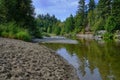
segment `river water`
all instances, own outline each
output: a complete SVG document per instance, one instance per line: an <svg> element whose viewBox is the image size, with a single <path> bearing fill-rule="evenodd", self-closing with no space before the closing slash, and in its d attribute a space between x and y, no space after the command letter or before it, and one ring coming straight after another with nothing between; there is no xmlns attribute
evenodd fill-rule
<svg viewBox="0 0 120 80"><path fill-rule="evenodd" d="M111 41L107 42L101 41L87 40L81 39L83 40L78 40L79 43L77 44L65 44L49 43L43 44L50 48L54 50L60 55L66 59L70 64L74 66L74 67L77 71L77 75L79 76L80 80L120 80L120 43Z"/></svg>

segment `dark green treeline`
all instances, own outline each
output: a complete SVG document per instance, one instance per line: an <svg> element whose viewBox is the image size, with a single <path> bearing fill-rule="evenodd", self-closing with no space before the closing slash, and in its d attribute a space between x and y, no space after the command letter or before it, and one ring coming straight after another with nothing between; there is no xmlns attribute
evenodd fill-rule
<svg viewBox="0 0 120 80"><path fill-rule="evenodd" d="M78 5L78 9L76 13L77 14L73 16L72 14L63 22L62 22L59 20L53 15L52 16L48 14L44 15L41 14L36 17L35 18L34 8L32 4L32 0L0 0L0 36L14 38L22 39L21 38L27 35L24 35L27 33L33 36L37 37L41 37L41 33L43 35L49 34L64 35L70 34L73 35L81 32L83 33L87 32L91 32L95 33L100 30L105 30L107 31L107 35L112 35L120 30L120 4L119 6L120 2L119 0L100 0L96 2L96 0L89 0L89 4L88 2L87 4L85 0L79 0ZM17 27L15 26L20 27L16 29L18 31L12 31ZM11 24L13 29L11 29L10 23ZM7 26L8 28L5 27ZM21 33L18 32L20 32L21 30ZM20 31L19 30L20 28ZM16 34L18 35L15 35Z"/></svg>
<svg viewBox="0 0 120 80"><path fill-rule="evenodd" d="M44 32L55 33L55 29L56 29L56 33L58 29L59 32L56 34L60 35L67 34L75 34L81 32L85 33L86 32L92 32L96 33L94 32L101 30L105 30L109 33L113 33L112 34L116 32L116 31L120 29L120 8L119 10L120 6L120 1L118 0L101 0L97 1L93 0L89 0L89 1L88 5L85 0L79 0L78 10L77 11L75 16L71 15L63 22L60 22L60 21L56 19L56 22L51 23L52 19L53 18L49 19L48 20L53 26L47 25L46 27L45 24L46 26L47 20L46 22L46 23L45 22L43 27L42 25L40 26L39 24L39 27L42 27L42 29ZM44 22L45 20L41 19L38 23L41 23L41 20ZM45 30L43 30L43 28L44 27L45 27ZM48 15L49 14L45 15L47 17ZM39 16L38 18L40 19Z"/></svg>

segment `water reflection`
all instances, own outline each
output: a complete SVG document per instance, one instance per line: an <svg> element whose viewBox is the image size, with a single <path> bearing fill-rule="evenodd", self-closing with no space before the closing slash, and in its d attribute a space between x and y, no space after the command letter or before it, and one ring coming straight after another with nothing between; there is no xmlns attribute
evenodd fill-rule
<svg viewBox="0 0 120 80"><path fill-rule="evenodd" d="M75 67L79 76L81 80L120 80L120 67L119 69L120 63L120 53L119 48L120 50L120 44L118 43L110 42L112 41L105 43L105 42L101 44L100 45L97 41L89 40L79 40L79 44L44 44L47 46L55 50L56 50L56 52L62 56L71 64Z"/></svg>

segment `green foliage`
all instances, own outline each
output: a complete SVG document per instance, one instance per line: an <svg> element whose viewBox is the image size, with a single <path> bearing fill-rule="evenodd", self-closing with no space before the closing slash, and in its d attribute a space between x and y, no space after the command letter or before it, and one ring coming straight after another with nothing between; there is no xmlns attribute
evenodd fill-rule
<svg viewBox="0 0 120 80"><path fill-rule="evenodd" d="M66 27L62 26L60 35L64 35L65 33L65 28Z"/></svg>
<svg viewBox="0 0 120 80"><path fill-rule="evenodd" d="M113 35L114 34L107 32L103 35L103 39L106 40L113 39Z"/></svg>
<svg viewBox="0 0 120 80"><path fill-rule="evenodd" d="M51 33L51 27L48 27L47 29L47 33Z"/></svg>
<svg viewBox="0 0 120 80"><path fill-rule="evenodd" d="M112 16L113 16L116 23L115 31L116 30L120 30L120 13L119 15L120 11L120 0L113 0L112 3L112 9L111 13L112 11Z"/></svg>
<svg viewBox="0 0 120 80"><path fill-rule="evenodd" d="M18 39L26 41L30 41L31 40L31 36L29 35L28 31L24 30L25 31L21 31L17 33L16 32L15 38Z"/></svg>
<svg viewBox="0 0 120 80"><path fill-rule="evenodd" d="M54 15L52 16L51 16L48 14L45 15L38 15L38 17L36 19L37 25L39 29L40 27L41 32L43 35L44 36L49 36L49 34L53 34L60 35L61 34L61 30L65 31L61 28L64 27L64 24L57 19Z"/></svg>
<svg viewBox="0 0 120 80"><path fill-rule="evenodd" d="M65 31L66 33L73 32L74 28L75 28L74 25L74 20L72 15L69 15L71 16L67 18L65 22Z"/></svg>
<svg viewBox="0 0 120 80"><path fill-rule="evenodd" d="M1 24L0 25L0 36L10 38L14 38L23 40L28 41L32 40L31 39L31 37L29 33L26 29L21 28L13 22L9 22L11 23Z"/></svg>
<svg viewBox="0 0 120 80"><path fill-rule="evenodd" d="M120 40L120 30L116 30L115 34L114 32L114 38L113 36L114 40Z"/></svg>
<svg viewBox="0 0 120 80"><path fill-rule="evenodd" d="M85 4L85 0L79 0L78 4L79 2L77 14L80 16L80 20L83 21L79 23L81 23L81 27L82 25L84 29L86 22L85 24L86 18L86 13L87 9Z"/></svg>
<svg viewBox="0 0 120 80"><path fill-rule="evenodd" d="M81 15L80 14L76 14L75 18L74 16L75 25L74 23L75 27L75 30L76 32L80 32L81 28L82 30L82 25L83 21L81 19Z"/></svg>
<svg viewBox="0 0 120 80"><path fill-rule="evenodd" d="M30 29L30 28L33 29L34 25L34 16L33 18L34 14L34 9L32 5L32 0L0 0L0 5L1 3L0 10L0 18L3 20L0 20L2 22L9 22L13 21L17 23L19 25L21 26L19 27L26 27Z"/></svg>
<svg viewBox="0 0 120 80"><path fill-rule="evenodd" d="M88 3L89 7L89 11L93 11L94 10L96 6L95 5L95 1L94 0L90 0L89 5Z"/></svg>
<svg viewBox="0 0 120 80"><path fill-rule="evenodd" d="M109 37L108 32L109 33L113 33L117 30L120 30L120 4L119 6L120 2L119 0L99 0L98 4L95 4L95 0L89 0L89 1L88 5L85 0L79 0L78 5L78 10L75 16L75 17L71 15L65 20L67 21L62 22L55 17L54 14L52 17L50 14L42 15L38 15L36 19L34 19L34 9L32 5L32 0L0 0L0 35L5 37L16 38L16 35L18 39L28 40L30 35L29 34L27 30L29 30L30 33L35 37L41 38L42 34L45 35L54 34L59 35L79 33L81 31L85 32L88 27L93 31L95 32L99 30L107 30L108 33L107 34L104 35ZM10 22L15 22L13 23L8 23ZM28 29L26 30L24 29ZM4 23L6 24L3 24ZM27 38L24 38L25 37Z"/></svg>
<svg viewBox="0 0 120 80"><path fill-rule="evenodd" d="M42 33L40 28L38 27L37 26L34 32L33 31L33 36L37 38L42 38Z"/></svg>
<svg viewBox="0 0 120 80"><path fill-rule="evenodd" d="M95 14L94 11L90 10L88 13L87 18L88 22L88 26L92 29L92 27L93 27L95 23L94 22L95 18Z"/></svg>
<svg viewBox="0 0 120 80"><path fill-rule="evenodd" d="M42 35L46 37L50 37L51 36L47 33L43 32Z"/></svg>
<svg viewBox="0 0 120 80"><path fill-rule="evenodd" d="M108 18L108 17L111 13L111 0L99 0L97 8L98 10L97 9L98 13L98 16L104 19L104 20Z"/></svg>
<svg viewBox="0 0 120 80"><path fill-rule="evenodd" d="M39 29L37 28L36 23L34 17L34 8L32 4L32 0L0 0L0 24L4 26L6 26L6 25L10 27L9 30L5 28L4 28L3 32L4 30L3 34L8 36L7 33L9 32L9 37L15 37L13 36L12 36L11 35L18 32L19 31L16 31L20 29L20 30L23 28L29 30L29 31L32 35L33 36L37 37L41 37L41 33ZM20 34L22 35L28 33L29 32L24 31L20 33L19 34L20 36ZM14 25L11 24L13 23L9 24L9 22L14 22ZM20 28L18 29L17 25L18 26L22 28L21 29ZM12 26L16 26L17 27L12 27ZM24 32L25 32L27 33L23 33ZM4 25L3 24L4 22ZM12 29L13 28L15 29ZM13 32L10 32L11 31Z"/></svg>
<svg viewBox="0 0 120 80"><path fill-rule="evenodd" d="M92 30L95 32L99 30L104 30L104 21L101 17L100 19L98 19L96 23L93 25Z"/></svg>
<svg viewBox="0 0 120 80"><path fill-rule="evenodd" d="M113 16L109 16L106 22L105 29L109 32L111 33L114 32L116 25L116 24L115 20Z"/></svg>
<svg viewBox="0 0 120 80"><path fill-rule="evenodd" d="M56 35L60 35L61 29L60 27L56 27L55 29L55 33Z"/></svg>
<svg viewBox="0 0 120 80"><path fill-rule="evenodd" d="M4 20L5 22L6 16L6 11L4 3L4 0L0 0L0 22L1 24Z"/></svg>

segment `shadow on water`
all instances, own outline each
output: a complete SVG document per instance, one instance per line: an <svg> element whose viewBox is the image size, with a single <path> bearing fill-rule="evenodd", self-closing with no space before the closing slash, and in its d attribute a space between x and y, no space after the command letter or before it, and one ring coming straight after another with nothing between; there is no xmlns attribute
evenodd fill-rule
<svg viewBox="0 0 120 80"><path fill-rule="evenodd" d="M53 43L55 44L49 43L43 45L47 45L46 46L53 49L56 50L57 53L63 57L71 64L72 64L77 71L78 75L80 78L80 80L120 80L120 67L119 69L120 65L120 43L116 43L112 41L108 42L104 43L106 42L100 42L99 40L99 42L92 40L86 40L82 39L84 40L79 40L79 44L57 44Z"/></svg>

